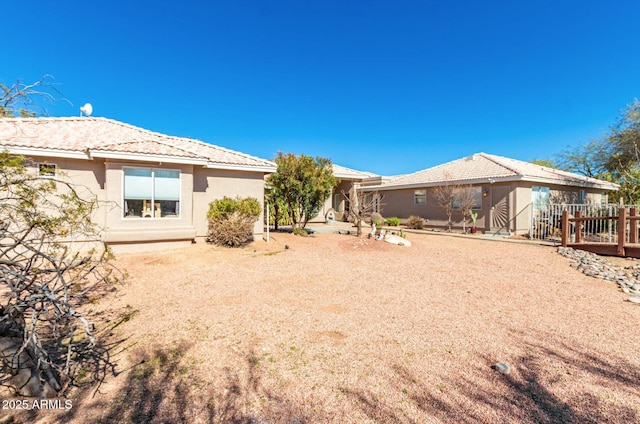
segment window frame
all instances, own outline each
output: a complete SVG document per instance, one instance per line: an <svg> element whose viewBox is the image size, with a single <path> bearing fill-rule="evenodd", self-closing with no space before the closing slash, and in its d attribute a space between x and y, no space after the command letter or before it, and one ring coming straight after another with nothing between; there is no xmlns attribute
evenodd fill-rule
<svg viewBox="0 0 640 424"><path fill-rule="evenodd" d="M460 203L460 196L456 194L467 189L478 193L473 193L475 197L477 195L477 199L474 197L474 203L471 209L474 210L482 210L483 197L482 194L482 186L473 186L466 188L454 188L452 194L452 210L461 210ZM476 200L478 201L476 205L475 203Z"/></svg>
<svg viewBox="0 0 640 424"><path fill-rule="evenodd" d="M419 206L426 206L427 204L427 190L425 189L415 189L413 195L413 197L414 205ZM424 198L424 202L418 202L419 197L420 198ZM422 194L418 194L418 192L422 192Z"/></svg>
<svg viewBox="0 0 640 424"><path fill-rule="evenodd" d="M135 220L146 220L144 221L154 220L181 219L182 197L182 170L174 168L144 167L140 166L122 166L121 199L122 208L121 219L126 221ZM151 171L151 186L152 188L150 201L151 205L160 202L155 199L156 195L155 184L155 176L157 171L162 171L177 172L178 174L179 197L177 201L177 211L175 216L164 216L156 217L152 207L152 215L148 217L140 216L127 216L126 213L125 182L126 176L124 171L128 169L143 170L147 170Z"/></svg>
<svg viewBox="0 0 640 424"><path fill-rule="evenodd" d="M549 205L551 201L550 193L550 187L546 186L531 186L531 201L533 206L533 210L543 210L544 208L539 206L541 206L540 198L539 194L545 194L546 199L544 202L545 207ZM534 193L539 193L536 199L534 201Z"/></svg>
<svg viewBox="0 0 640 424"><path fill-rule="evenodd" d="M48 178L52 178L56 177L58 168L57 164L53 163L39 162L37 163L38 171L38 175L39 177ZM48 173L44 171L43 172L43 167L46 167L53 168L53 173Z"/></svg>

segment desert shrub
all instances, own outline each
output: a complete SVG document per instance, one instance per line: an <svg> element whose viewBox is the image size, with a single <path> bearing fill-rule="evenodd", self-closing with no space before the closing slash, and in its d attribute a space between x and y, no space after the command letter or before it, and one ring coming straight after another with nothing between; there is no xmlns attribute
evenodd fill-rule
<svg viewBox="0 0 640 424"><path fill-rule="evenodd" d="M251 197L243 198L237 197L234 199L225 196L223 199L219 199L210 203L207 215L208 221L208 232L207 241L219 245L231 247L237 247L245 245L253 240L253 225L259 217L261 212L261 206L258 200Z"/></svg>
<svg viewBox="0 0 640 424"><path fill-rule="evenodd" d="M406 224L405 224L407 228L412 229L422 229L425 227L425 223L424 219L419 216L412 215L407 219Z"/></svg>
<svg viewBox="0 0 640 424"><path fill-rule="evenodd" d="M374 224L378 227L382 226L383 225L385 221L381 214L375 212L371 214L371 223Z"/></svg>
<svg viewBox="0 0 640 424"><path fill-rule="evenodd" d="M390 217L385 220L385 224L389 226L399 226L401 222L401 220L397 217Z"/></svg>
<svg viewBox="0 0 640 424"><path fill-rule="evenodd" d="M293 227L293 234L296 235L300 235L304 236L308 235L308 231L305 228Z"/></svg>

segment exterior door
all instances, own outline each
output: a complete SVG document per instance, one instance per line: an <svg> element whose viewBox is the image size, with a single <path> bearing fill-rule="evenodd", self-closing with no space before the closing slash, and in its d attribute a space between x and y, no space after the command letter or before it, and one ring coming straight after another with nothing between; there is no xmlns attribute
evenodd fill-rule
<svg viewBox="0 0 640 424"><path fill-rule="evenodd" d="M490 219L490 230L493 232L509 232L510 214L509 200L510 186L492 186L491 208Z"/></svg>

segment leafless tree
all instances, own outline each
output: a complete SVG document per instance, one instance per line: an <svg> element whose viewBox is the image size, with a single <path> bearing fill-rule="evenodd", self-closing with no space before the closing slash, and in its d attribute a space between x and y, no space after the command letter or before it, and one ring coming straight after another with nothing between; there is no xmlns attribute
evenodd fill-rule
<svg viewBox="0 0 640 424"><path fill-rule="evenodd" d="M65 99L57 88L53 76L47 74L37 81L28 85L19 80L9 86L0 82L0 118L17 116L26 117L31 117L36 115L36 110L42 114L46 114L46 109L41 102L47 103L51 104L61 100L70 103L67 99Z"/></svg>
<svg viewBox="0 0 640 424"><path fill-rule="evenodd" d="M446 212L448 231L452 232L452 217L454 206L454 199L455 192L458 187L457 185L453 183L451 175L445 172L443 182L440 186L435 187L434 191L434 195L439 206Z"/></svg>
<svg viewBox="0 0 640 424"><path fill-rule="evenodd" d="M372 213L379 212L382 206L382 196L377 192L365 192L360 185L353 184L348 193L342 192L343 196L348 200L348 210L346 211L349 221L356 225L357 229L357 235L359 238L362 234L362 225L366 220L371 219Z"/></svg>
<svg viewBox="0 0 640 424"><path fill-rule="evenodd" d="M101 293L110 289L120 276L108 262L111 256L91 218L96 206L96 200L81 197L74 186L59 178L41 176L36 168L24 166L25 159L0 152L0 312L0 384L12 388L18 395L44 397L53 396L68 386L77 370L76 366L87 360L95 361L101 354L87 305L96 300Z"/></svg>
<svg viewBox="0 0 640 424"><path fill-rule="evenodd" d="M467 233L466 230L467 222L471 215L472 209L475 205L475 200L472 185L465 185L457 188L454 192L454 206L460 210L462 216L463 228L463 232Z"/></svg>

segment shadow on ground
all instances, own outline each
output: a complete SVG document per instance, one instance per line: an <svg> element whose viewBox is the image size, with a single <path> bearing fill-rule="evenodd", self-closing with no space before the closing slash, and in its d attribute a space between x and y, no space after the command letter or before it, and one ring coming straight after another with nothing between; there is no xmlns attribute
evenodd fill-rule
<svg viewBox="0 0 640 424"><path fill-rule="evenodd" d="M640 370L636 364L624 358L592 352L556 340L549 346L531 342L525 349L526 354L511 360L512 374L503 375L490 368L495 358L479 356L476 364L460 364L468 367L463 373L441 374L434 377L418 375L414 367L405 363L381 364L379 372L386 377L381 391L363 389L361 384L327 387L330 398L320 398L311 393L302 397L281 387L276 389L268 384L258 356L251 350L241 353L241 369L224 369L211 381L200 380L191 368L194 360L187 357L193 346L191 342L139 349L131 353L133 367L128 371L122 388L114 399L100 403L83 402L80 407L59 415L54 422L143 423L286 423L371 421L390 423L413 422L447 422L470 423L486 422L541 423L606 423L639 422ZM326 401L333 401L333 406L326 407Z"/></svg>
<svg viewBox="0 0 640 424"><path fill-rule="evenodd" d="M204 381L190 374L189 361L185 359L192 346L190 342L184 342L169 348L157 346L146 350L138 350L134 355L135 365L129 374L124 387L115 400L108 404L99 405L93 409L102 411L96 422L105 424L129 422L136 423L191 423L195 422L218 423L268 423L275 422L302 423L314 421L309 417L302 415L287 398L266 387L263 387L259 370L259 360L251 350L243 357L244 366L242 370L225 369L218 381ZM65 422L73 422L80 416L66 415Z"/></svg>
<svg viewBox="0 0 640 424"><path fill-rule="evenodd" d="M394 376L389 383L395 392L405 394L406 405L393 404L371 391L343 389L355 406L369 418L377 422L414 422L414 416L410 416L407 411L417 411L421 418L445 422L474 423L482 422L563 423L621 423L640 422L640 369L625 358L615 357L585 352L576 347L557 342L553 347L530 343L527 356L520 357L511 374L503 375L490 368L496 358L484 357L480 358L481 365L475 368L469 366L468 375L477 374L476 378L444 377L438 385L428 384L404 365L393 365ZM555 383L561 383L565 377L569 384L576 384L568 398L565 390L562 397L554 392ZM581 383L581 378L573 374L578 374L594 383L591 387Z"/></svg>

